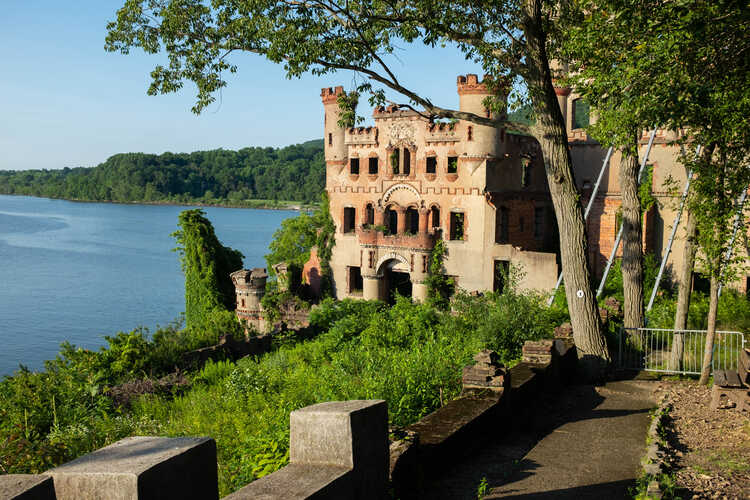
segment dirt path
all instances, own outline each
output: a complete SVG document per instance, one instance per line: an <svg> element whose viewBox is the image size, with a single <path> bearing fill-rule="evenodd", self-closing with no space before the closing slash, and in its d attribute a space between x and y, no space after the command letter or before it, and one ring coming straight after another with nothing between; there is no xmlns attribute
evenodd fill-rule
<svg viewBox="0 0 750 500"><path fill-rule="evenodd" d="M488 440L486 445L472 455L457 460L454 466L428 485L424 498L477 500L481 482L486 482L483 499L507 498L544 499L604 499L629 498L628 490L640 474L640 460L645 453L647 428L650 422L649 411L656 406L652 395L655 383L639 381L617 381L600 388L585 385L566 387L556 396L542 400L534 411L520 419L523 426L516 431L497 432L503 437L495 441Z"/></svg>
<svg viewBox="0 0 750 500"><path fill-rule="evenodd" d="M669 442L673 447L673 465L676 494L685 500L696 499L750 499L750 416L734 408L713 410L709 406L711 389L692 382L659 382L657 390L657 395L669 390L673 406L668 427Z"/></svg>

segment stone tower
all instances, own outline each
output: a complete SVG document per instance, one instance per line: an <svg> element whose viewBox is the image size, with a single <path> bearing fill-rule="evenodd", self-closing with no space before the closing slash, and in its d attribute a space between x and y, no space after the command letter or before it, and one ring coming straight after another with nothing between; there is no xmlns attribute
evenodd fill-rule
<svg viewBox="0 0 750 500"><path fill-rule="evenodd" d="M234 284L236 293L236 315L240 321L245 320L249 326L253 326L258 333L264 333L266 326L261 300L265 294L265 288L268 275L265 268L254 268L253 271L245 269L233 272L230 276ZM249 334L247 328L245 332L246 338Z"/></svg>
<svg viewBox="0 0 750 500"><path fill-rule="evenodd" d="M321 92L321 97L324 107L324 146L326 166L328 172L333 167L345 167L347 160L347 147L345 143L345 137L346 129L338 125L341 112L338 103L338 99L340 95L344 94L343 86L337 86L333 88L323 88Z"/></svg>
<svg viewBox="0 0 750 500"><path fill-rule="evenodd" d="M494 93L487 88L485 81L479 81L477 75L473 74L457 76L457 89L459 97L459 110L490 118L496 117L485 106L483 101ZM500 156L499 148L501 147L500 130L496 127L484 126L467 122L467 131L464 152L469 157L496 157Z"/></svg>

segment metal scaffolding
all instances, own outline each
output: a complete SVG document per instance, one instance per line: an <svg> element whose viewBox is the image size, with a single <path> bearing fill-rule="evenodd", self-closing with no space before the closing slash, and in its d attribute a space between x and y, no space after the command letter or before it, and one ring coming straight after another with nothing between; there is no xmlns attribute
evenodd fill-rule
<svg viewBox="0 0 750 500"><path fill-rule="evenodd" d="M669 255L674 241L677 229L679 224L690 186L693 175L693 170L691 169L688 173L686 183L682 195L678 211L673 224L671 233L667 245L666 249L663 255L659 269L646 311L651 311L653 304L666 264ZM701 149L701 145L697 145L695 153L696 160L700 154Z"/></svg>
<svg viewBox="0 0 750 500"><path fill-rule="evenodd" d="M595 199L601 182L605 171L609 163L614 148L610 146L606 155L594 186L588 203L584 213L584 222L586 221ZM556 284L552 293L547 302L547 306L551 306L554 300L554 298L563 280L563 274L561 269Z"/></svg>
<svg viewBox="0 0 750 500"><path fill-rule="evenodd" d="M603 291L604 286L613 261L619 246L623 231L623 223L621 222L614 246L610 255L596 294L597 299ZM640 183L655 137L656 132L656 128L654 128L651 133L646 151L640 166L638 174L638 182Z"/></svg>

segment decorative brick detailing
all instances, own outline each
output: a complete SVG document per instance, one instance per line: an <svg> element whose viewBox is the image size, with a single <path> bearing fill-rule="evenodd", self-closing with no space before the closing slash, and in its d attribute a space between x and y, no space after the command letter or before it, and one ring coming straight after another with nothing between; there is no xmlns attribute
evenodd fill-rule
<svg viewBox="0 0 750 500"><path fill-rule="evenodd" d="M488 389L497 391L502 389L508 385L509 379L508 375L504 367L499 361L499 357L496 352L486 349L473 356L477 364L464 367L462 381L464 390Z"/></svg>
<svg viewBox="0 0 750 500"><path fill-rule="evenodd" d="M554 345L554 340L550 339L546 339L538 341L526 341L523 346L522 350L523 360L525 362L539 364L546 364L551 362L552 358L552 353Z"/></svg>

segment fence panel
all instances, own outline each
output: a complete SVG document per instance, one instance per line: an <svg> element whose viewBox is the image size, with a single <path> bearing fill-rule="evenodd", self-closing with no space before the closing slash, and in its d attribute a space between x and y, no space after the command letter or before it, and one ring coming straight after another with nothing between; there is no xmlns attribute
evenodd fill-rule
<svg viewBox="0 0 750 500"><path fill-rule="evenodd" d="M622 328L619 334L617 363L619 368L678 374L700 374L705 346L706 330L677 330L646 328ZM742 332L717 331L715 336L712 361L712 370L737 369L740 351L744 346L745 340Z"/></svg>

